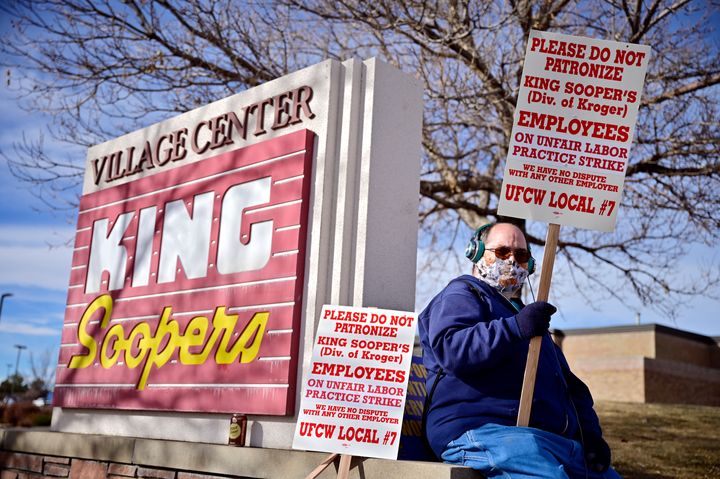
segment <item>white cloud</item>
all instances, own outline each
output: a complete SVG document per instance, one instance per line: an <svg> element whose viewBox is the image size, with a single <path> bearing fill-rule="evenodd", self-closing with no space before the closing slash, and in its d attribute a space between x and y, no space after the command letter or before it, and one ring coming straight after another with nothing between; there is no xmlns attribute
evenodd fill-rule
<svg viewBox="0 0 720 479"><path fill-rule="evenodd" d="M0 227L0 247L15 246L38 246L47 249L53 244L53 248L62 249L66 243L72 242L75 234L75 229L68 226L48 225L25 225L3 224Z"/></svg>
<svg viewBox="0 0 720 479"><path fill-rule="evenodd" d="M7 323L3 322L0 326L0 332L7 333L26 334L36 336L52 336L57 337L59 334L59 330L57 327L53 328L26 324Z"/></svg>
<svg viewBox="0 0 720 479"><path fill-rule="evenodd" d="M4 225L0 229L0 284L8 284L38 287L54 290L65 290L68 285L72 253L72 249L67 246L51 247L47 244L59 243L62 239L72 238L73 232L68 228Z"/></svg>

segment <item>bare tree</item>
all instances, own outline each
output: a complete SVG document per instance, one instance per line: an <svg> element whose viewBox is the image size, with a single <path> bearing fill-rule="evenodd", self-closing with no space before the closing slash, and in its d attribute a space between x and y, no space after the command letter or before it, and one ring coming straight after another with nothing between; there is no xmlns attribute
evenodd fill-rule
<svg viewBox="0 0 720 479"><path fill-rule="evenodd" d="M30 361L32 377L30 383L30 388L33 395L36 395L32 399L44 396L48 393L53 386L55 377L56 363L56 355L50 349L46 349L36 358L32 351L30 354Z"/></svg>
<svg viewBox="0 0 720 479"><path fill-rule="evenodd" d="M575 281L577 289L627 299L628 291L665 314L673 314L681 299L716 291L718 276L710 263L686 275L679 261L696 244L716 245L720 229L718 86L720 78L717 37L711 16L719 13L715 1L663 0L632 2L625 0L486 1L292 0L234 2L230 0L104 2L87 0L16 0L4 9L13 17L14 33L0 48L13 85L24 98L25 106L55 115L48 132L56 139L85 147L324 59L377 56L419 77L426 85L420 220L424 231L422 243L436 259L472 228L497 216L496 209L521 73L525 45L531 28L651 45L653 52L641 105L635 145L629 161L623 204L616 232L607 235L565 227L560 240L560 264ZM47 157L29 140L6 155L17 177L63 190L79 181L81 162ZM533 244L542 244L544 225L522 222Z"/></svg>

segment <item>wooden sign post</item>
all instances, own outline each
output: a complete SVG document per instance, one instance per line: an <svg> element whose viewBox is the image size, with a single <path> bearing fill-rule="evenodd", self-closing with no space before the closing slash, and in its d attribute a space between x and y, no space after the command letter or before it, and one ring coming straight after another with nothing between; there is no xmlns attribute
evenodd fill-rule
<svg viewBox="0 0 720 479"><path fill-rule="evenodd" d="M549 226L542 265L538 300L547 302L561 225L609 232L614 230L622 192L644 79L650 55L650 48L642 45L606 41L546 32L532 31L529 37L498 207L498 215L548 222ZM529 426L532 400L542 337L531 338L521 395L517 426Z"/></svg>
<svg viewBox="0 0 720 479"><path fill-rule="evenodd" d="M531 339L529 348L528 355L521 394L517 422L517 426L528 426L529 424L532 400L542 340L542 336L538 336ZM559 235L560 225L556 224L550 224L548 229L541 269L541 276L537 300L540 301L547 301L549 297L549 292Z"/></svg>
<svg viewBox="0 0 720 479"><path fill-rule="evenodd" d="M333 463L338 456L340 456L340 462L338 468L338 479L347 479L349 476L350 465L353 456L344 454L332 453L312 471L307 475L305 479L314 479L322 473L329 465Z"/></svg>

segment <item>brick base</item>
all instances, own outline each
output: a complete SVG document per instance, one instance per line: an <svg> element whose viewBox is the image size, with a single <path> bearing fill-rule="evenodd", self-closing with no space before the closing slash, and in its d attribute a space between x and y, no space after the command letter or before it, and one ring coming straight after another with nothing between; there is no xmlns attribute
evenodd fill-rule
<svg viewBox="0 0 720 479"><path fill-rule="evenodd" d="M0 429L0 479L227 479L241 477L251 479L302 479L328 457L327 453L246 447L231 447L223 445L177 441L65 433L17 428ZM366 477L411 477L415 479L482 479L482 474L469 468L445 464L415 461L399 461L355 457L351 464L349 479L362 479ZM337 479L338 459L319 475L317 479Z"/></svg>
<svg viewBox="0 0 720 479"><path fill-rule="evenodd" d="M0 479L57 479L61 478L78 479L127 479L131 478L144 479L227 479L227 476L215 475L203 473L143 467L133 465L73 458L17 453L0 451Z"/></svg>

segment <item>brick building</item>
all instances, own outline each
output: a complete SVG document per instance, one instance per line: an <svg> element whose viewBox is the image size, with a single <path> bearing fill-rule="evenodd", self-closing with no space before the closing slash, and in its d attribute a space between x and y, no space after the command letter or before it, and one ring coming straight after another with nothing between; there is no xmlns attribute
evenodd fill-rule
<svg viewBox="0 0 720 479"><path fill-rule="evenodd" d="M555 330L552 335L563 350L574 373L587 384L596 400L603 400L648 403L678 403L720 406L720 348L717 339L656 324L572 330Z"/></svg>

